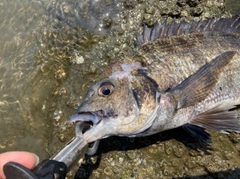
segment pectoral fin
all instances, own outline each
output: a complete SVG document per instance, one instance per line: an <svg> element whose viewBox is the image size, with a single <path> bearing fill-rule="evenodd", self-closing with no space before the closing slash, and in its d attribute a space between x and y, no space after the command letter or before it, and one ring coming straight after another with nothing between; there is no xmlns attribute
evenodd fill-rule
<svg viewBox="0 0 240 179"><path fill-rule="evenodd" d="M227 133L227 131L240 132L240 120L238 120L239 113L235 110L228 111L231 109L236 108L236 106L225 104L222 105L216 106L216 107L205 112L197 115L188 123L192 124L197 125L197 126L220 132Z"/></svg>
<svg viewBox="0 0 240 179"><path fill-rule="evenodd" d="M195 104L202 101L203 100L211 93L213 88L218 81L220 75L224 68L230 61L236 53L236 52L232 51L228 51L218 56L210 62L201 67L196 73L190 76L180 84L171 90L170 90L173 94L178 102L177 106L178 110L179 108L183 108L194 105Z"/></svg>

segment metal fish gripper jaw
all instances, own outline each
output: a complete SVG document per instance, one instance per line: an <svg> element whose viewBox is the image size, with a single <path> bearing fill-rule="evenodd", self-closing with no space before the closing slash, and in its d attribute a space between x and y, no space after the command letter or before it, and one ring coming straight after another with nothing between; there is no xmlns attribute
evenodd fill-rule
<svg viewBox="0 0 240 179"><path fill-rule="evenodd" d="M84 122L77 122L75 128L75 137L66 144L64 148L59 151L59 152L49 159L44 160L37 165L32 171L23 166L17 163L13 162L9 162L3 166L4 173L7 179L60 179L64 179L67 173L74 163L78 160L85 154L91 155L95 153L98 147L99 141L95 142L90 146L83 137L83 131L90 126Z"/></svg>

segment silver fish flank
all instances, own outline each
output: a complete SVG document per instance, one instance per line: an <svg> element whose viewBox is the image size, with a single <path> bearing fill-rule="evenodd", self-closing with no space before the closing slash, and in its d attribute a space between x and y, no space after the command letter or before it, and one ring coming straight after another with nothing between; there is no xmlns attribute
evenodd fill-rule
<svg viewBox="0 0 240 179"><path fill-rule="evenodd" d="M130 137L151 135L166 130L176 128L182 126L193 136L202 141L208 143L212 142L210 136L204 129L208 129L226 133L230 131L240 132L240 122L238 119L239 114L237 110L231 110L240 104L240 19L237 15L233 17L217 19L213 18L201 21L192 21L188 23L183 20L179 23L175 22L171 24L164 23L160 25L157 23L151 28L144 26L143 33L137 36L136 45L136 49L133 56L124 58L108 66L97 82L92 85L87 94L85 99L75 114L70 119L73 123L81 121L86 121L92 123L92 127L84 133L84 137L89 143L113 135Z"/></svg>

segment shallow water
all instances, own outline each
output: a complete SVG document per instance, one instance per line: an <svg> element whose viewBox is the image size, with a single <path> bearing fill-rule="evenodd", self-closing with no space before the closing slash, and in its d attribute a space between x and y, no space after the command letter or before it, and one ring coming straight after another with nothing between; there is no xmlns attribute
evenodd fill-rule
<svg viewBox="0 0 240 179"><path fill-rule="evenodd" d="M0 25L0 38L1 42L0 57L0 119L1 123L0 128L0 151L15 150L27 150L37 153L42 157L47 157L48 146L51 142L55 131L53 125L57 125L59 118L55 111L58 101L59 94L58 92L68 77L69 73L70 64L74 64L77 59L80 64L79 58L87 52L91 47L95 39L89 32L97 34L99 36L107 32L98 28L97 17L98 10L91 17L91 23L83 23L85 18L79 18L82 7L81 1L42 1L16 0L12 1L5 0L0 2ZM85 60L85 69L90 62ZM88 34L83 28L89 30ZM92 12L94 9L88 10ZM64 93L63 89L60 93ZM68 121L68 119L63 120Z"/></svg>
<svg viewBox="0 0 240 179"><path fill-rule="evenodd" d="M226 10L230 12L232 13L230 14L240 14L240 1L236 0L226 0Z"/></svg>
<svg viewBox="0 0 240 179"><path fill-rule="evenodd" d="M0 5L0 39L1 43L0 56L0 152L12 150L27 150L38 154L41 159L50 157L74 135L74 129L68 122L69 117L73 114L81 102L90 84L96 79L98 75L109 62L117 59L122 53L130 55L133 45L135 32L140 31L142 21L151 24L161 17L172 16L180 16L178 7L174 4L175 1L162 2L156 1L123 1L93 0L89 1L61 0L1 0ZM209 156L193 151L181 144L185 139L178 139L182 142L177 142L171 137L178 137L174 133L186 136L180 131L166 132L153 138L157 142L150 145L149 139L127 139L111 138L103 142L100 147L102 159L97 170L92 174L92 178L111 178L114 174L121 178L161 177L159 173L163 172L162 177L169 178L171 171L188 160L192 162L178 172L175 176L182 176L178 173L192 175L194 171L188 171L199 156L204 155L203 159L207 162L217 157L225 165L219 166L219 170L229 169L228 165L232 168L239 145L239 138L234 136L232 138L237 140L237 144L233 145L226 136L213 133L216 143L213 147L215 153ZM209 4L209 13L206 9L202 14L193 17L189 15L186 19L206 17L214 15L218 16L222 13L221 4L217 8L212 10ZM205 174L212 171L219 171L214 167L202 165L200 169L195 167L197 174ZM238 1L228 0L226 8L233 13L239 12L239 6L234 6ZM223 140L228 147L224 146L222 150L218 150ZM219 156L230 157L231 162L227 162ZM88 173L87 169L79 170L78 175L82 175L81 171ZM167 161L177 161L176 166ZM180 146L178 151L174 146ZM231 154L225 156L224 152ZM160 14L164 10L166 14ZM160 166L161 172L157 170ZM147 176L152 172L154 174ZM223 1L215 1L220 3Z"/></svg>
<svg viewBox="0 0 240 179"><path fill-rule="evenodd" d="M45 26L42 16L46 13L39 3L27 1L5 1L1 1L0 19L1 23L0 32L1 43L0 56L0 71L1 75L0 88L0 99L1 123L0 127L1 135L0 141L1 147L0 146L1 151L14 150L28 150L42 154L45 151L46 143L51 137L51 133L47 131L52 124L51 120L47 120L46 116L49 110L45 108L47 104L47 100L46 96L49 95L50 91L54 87L50 85L52 83L50 78L43 78L51 75L49 71L43 73L40 69L45 67L48 62L38 57L41 50L41 46L37 36L40 35L37 30Z"/></svg>

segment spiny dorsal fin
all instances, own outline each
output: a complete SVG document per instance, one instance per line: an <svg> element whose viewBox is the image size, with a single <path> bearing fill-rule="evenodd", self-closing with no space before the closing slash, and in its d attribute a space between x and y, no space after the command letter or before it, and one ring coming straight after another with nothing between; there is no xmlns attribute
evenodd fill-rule
<svg viewBox="0 0 240 179"><path fill-rule="evenodd" d="M148 41L153 41L157 39L170 36L188 34L196 32L200 32L205 33L203 32L226 33L240 33L240 17L238 16L233 16L235 17L225 18L221 18L217 19L213 18L206 20L201 20L197 22L196 21L192 21L189 23L183 20L178 23L177 24L174 20L171 24L167 24L166 21L162 24L159 25L156 21L155 25L151 28L147 27L148 26L144 24L143 30L143 34L138 34L135 42L135 46L139 46L143 44Z"/></svg>
<svg viewBox="0 0 240 179"><path fill-rule="evenodd" d="M215 107L215 108L209 110L194 117L190 122L190 124L192 124L205 128L225 133L228 131L233 132L240 132L240 122L238 119L239 114L236 110L228 111L236 107L232 105L223 104L225 105L220 105Z"/></svg>
<svg viewBox="0 0 240 179"><path fill-rule="evenodd" d="M185 80L174 88L169 91L173 93L173 94L178 102L177 108L183 108L194 105L195 104L202 101L203 100L211 93L213 88L217 82L220 75L224 67L228 64L235 54L237 52L231 51L227 51L217 57L210 62L202 66L197 72L190 76Z"/></svg>

